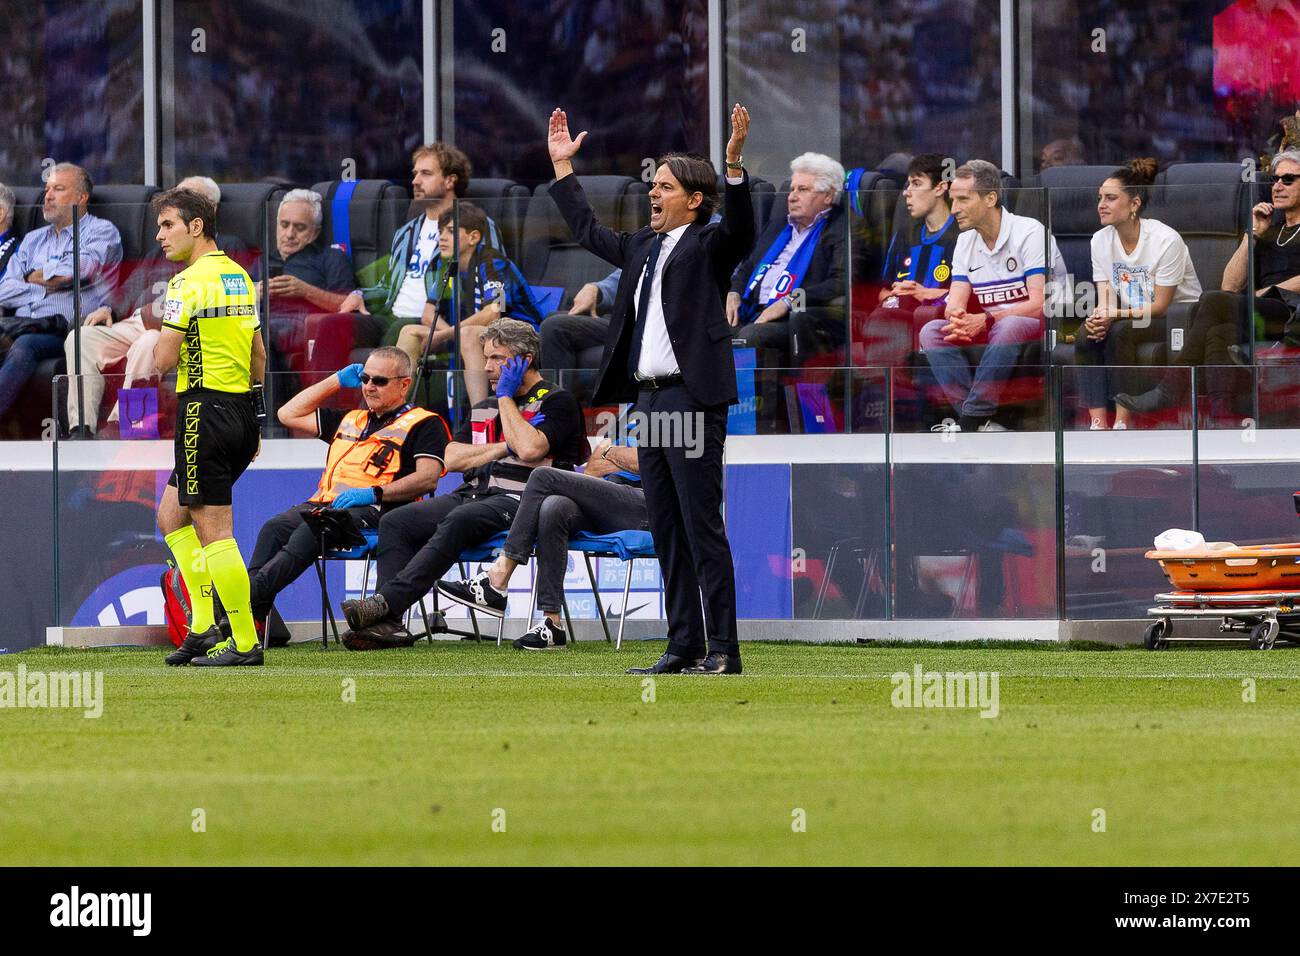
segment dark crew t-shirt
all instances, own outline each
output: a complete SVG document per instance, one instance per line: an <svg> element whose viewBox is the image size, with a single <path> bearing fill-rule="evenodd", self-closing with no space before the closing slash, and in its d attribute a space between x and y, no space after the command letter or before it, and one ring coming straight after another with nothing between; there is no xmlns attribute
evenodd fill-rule
<svg viewBox="0 0 1300 956"><path fill-rule="evenodd" d="M346 254L334 247L315 243L284 259L280 258L278 251L272 250L269 262L270 274L292 276L314 287L334 293L346 294L358 287L351 262ZM324 310L305 299L278 296L271 298L271 312L273 317L284 317L288 315L318 313ZM254 281L262 281L261 261L253 275Z"/></svg>
<svg viewBox="0 0 1300 956"><path fill-rule="evenodd" d="M1272 225L1256 240L1254 248L1255 286L1257 290L1273 286L1284 280L1300 276L1300 226ZM1279 238L1285 244L1279 245Z"/></svg>
<svg viewBox="0 0 1300 956"><path fill-rule="evenodd" d="M525 395L515 399L527 421L539 414L546 416L537 429L547 437L550 447L548 455L552 467L569 470L585 461L589 450L581 408L573 395L543 378ZM498 399L493 396L474 405L457 430L453 441L466 444L487 444L503 442L505 438L499 417ZM492 477L525 484L533 468L512 459L502 459L464 472L465 486L477 491L500 491L490 486ZM538 402L536 412L525 411L525 407Z"/></svg>

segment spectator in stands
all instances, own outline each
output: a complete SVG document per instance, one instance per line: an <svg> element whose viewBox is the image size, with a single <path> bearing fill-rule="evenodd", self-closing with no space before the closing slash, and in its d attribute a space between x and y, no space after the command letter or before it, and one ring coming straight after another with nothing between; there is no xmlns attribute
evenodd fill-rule
<svg viewBox="0 0 1300 956"><path fill-rule="evenodd" d="M532 324L502 317L482 330L488 374L496 395L477 404L465 418L446 451L446 468L464 473L465 483L452 493L397 509L381 520L377 555L379 587L374 596L341 604L351 630L342 639L353 651L410 645L414 640L401 623L402 615L457 563L461 552L508 528L519 508L519 499L534 468L549 465L568 471L585 460L588 447L581 409L571 394L541 378L534 364L541 348L539 338Z"/></svg>
<svg viewBox="0 0 1300 956"><path fill-rule="evenodd" d="M489 568L469 580L438 584L439 593L464 605L500 618L506 612L509 582L516 568L527 563L535 545L537 550L537 607L543 614L543 620L512 643L516 649L543 650L566 646L568 637L561 620L570 536L580 532L606 534L629 530L648 530L649 520L640 479L637 450L623 442L615 445L606 439L593 452L582 474L550 467L536 468L530 475L502 551Z"/></svg>
<svg viewBox="0 0 1300 956"><path fill-rule="evenodd" d="M115 225L87 212L93 184L85 170L70 163L60 163L51 167L44 194L43 214L47 224L25 235L0 278L0 307L14 308L16 315L0 317L0 414L5 415L40 362L61 355L69 326L106 302L113 287L122 257L122 240ZM73 284L73 214L79 216L80 315L75 314Z"/></svg>
<svg viewBox="0 0 1300 956"><path fill-rule="evenodd" d="M448 263L440 256L440 217L451 212L456 201L465 197L470 183L472 167L469 158L460 150L439 141L418 147L412 155L412 179L413 205L422 207L422 214L404 224L393 236L388 258L378 260L362 272L363 311L369 310L385 328L382 339L384 345L397 345L405 327L419 322L429 328L435 320L435 305L451 292L446 282ZM496 226L489 218L490 245L498 249L504 247Z"/></svg>
<svg viewBox="0 0 1300 956"><path fill-rule="evenodd" d="M866 321L870 364L899 365L912 348L915 312L922 305L942 303L951 285L953 257L959 231L951 211L949 184L944 175L944 157L937 154L923 154L915 157L907 167L907 185L903 194L909 219L900 224L890 241L882 272L882 286L878 294L879 305Z"/></svg>
<svg viewBox="0 0 1300 956"><path fill-rule="evenodd" d="M111 293L107 303L86 315L80 336L81 362L77 363L75 334L69 333L64 342L68 373L81 375L82 388L69 387L68 421L71 438L92 438L97 431L100 404L105 388L104 369L126 359L122 388L130 388L155 377L153 350L158 339L167 284L186 264L169 261L159 247L150 252ZM214 206L219 206L221 195L218 185L209 177L195 176L181 180L176 188L193 190L210 199ZM247 251L236 237L217 233L217 248L238 260ZM85 400L86 414L82 423L78 395ZM118 410L115 404L107 420L116 422Z"/></svg>
<svg viewBox="0 0 1300 956"><path fill-rule="evenodd" d="M18 244L18 239L14 227L14 211L16 203L15 193L6 184L0 183L0 274L2 276L9 260L16 251Z"/></svg>
<svg viewBox="0 0 1300 956"><path fill-rule="evenodd" d="M543 317L530 289L515 265L505 255L483 242L489 231L488 217L477 205L461 200L457 210L447 210L440 218L439 250L442 261L451 262L459 243L460 301L454 316L446 303L440 302L434 325L413 324L402 327L397 345L418 363L431 333L434 339L430 349L436 349L459 329L461 362L468 399L473 405L487 398L488 385L480 334L486 325L503 316L527 321L537 329Z"/></svg>
<svg viewBox="0 0 1300 956"><path fill-rule="evenodd" d="M1039 158L1039 171L1056 166L1085 165L1083 143L1076 137L1069 137L1051 141L1042 148Z"/></svg>
<svg viewBox="0 0 1300 956"><path fill-rule="evenodd" d="M1138 343L1163 340L1166 333L1166 315L1171 303L1194 303L1202 291L1187 245L1176 231L1163 223L1143 216L1148 202L1148 187L1153 183L1158 168L1155 158L1135 159L1112 172L1099 188L1098 213L1102 227L1091 240L1092 273L1097 292L1097 304L1076 334L1074 357L1077 365L1112 367L1081 372L1080 386L1094 431L1107 428L1107 407L1116 390L1112 382L1138 363ZM1122 405L1116 406L1115 429L1128 429L1132 412Z"/></svg>
<svg viewBox="0 0 1300 956"><path fill-rule="evenodd" d="M301 367L306 347L306 316L315 313L338 313L359 304L360 297L351 295L356 285L350 258L343 252L319 240L323 215L321 196L310 189L293 189L285 195L277 209L276 248L269 260L269 278L264 282L270 296L269 330L272 347L272 370L285 373L295 364ZM255 270L257 295L262 301L263 285L260 268Z"/></svg>
<svg viewBox="0 0 1300 956"><path fill-rule="evenodd" d="M1044 225L1031 218L1014 215L1001 206L1001 172L993 163L973 159L956 170L951 185L952 209L961 232L954 251L953 279L942 317L928 321L920 332L920 344L939 384L959 417L935 426L936 431L1005 431L1005 427L993 419L1003 387L1023 345L1041 338L1048 273L1064 277L1065 268L1054 240L1049 239ZM963 346L986 345L973 375ZM1051 268L1047 259L1050 240Z"/></svg>
<svg viewBox="0 0 1300 956"><path fill-rule="evenodd" d="M545 318L541 326L542 363L548 368L562 371L584 367L580 362L583 351L594 348L603 349L609 327L614 298L622 269L617 269L598 282L585 284L579 289L568 312L553 313ZM594 367L598 367L600 358L596 358Z"/></svg>
<svg viewBox="0 0 1300 956"><path fill-rule="evenodd" d="M791 181L785 220L774 217L748 257L736 268L726 302L726 317L731 326L740 326L736 337L752 348L777 350L794 362L815 343L833 347L845 343L844 309L828 309L832 302L846 296L844 212L839 203L845 180L844 166L828 156L809 152L790 161Z"/></svg>
<svg viewBox="0 0 1300 956"><path fill-rule="evenodd" d="M267 520L260 531L249 566L252 611L260 633L277 595L311 566L319 552L320 542L304 516L322 505L345 512L353 529L378 528L381 517L400 505L434 493L442 473L450 433L444 420L435 413L406 403L413 370L407 355L393 347L375 349L363 364L353 364L300 392L278 410L279 421L293 432L317 437L329 444L327 463L316 491L309 500ZM321 406L342 388L361 388L364 408L348 412ZM346 547L344 540L327 538L327 547Z"/></svg>
<svg viewBox="0 0 1300 956"><path fill-rule="evenodd" d="M1246 234L1224 270L1220 291L1210 291L1202 295L1191 315L1182 350L1177 354L1177 366L1229 366L1235 363L1236 346L1248 338L1245 292L1249 273L1253 238L1254 313L1264 326L1264 334L1276 338L1285 336L1289 344L1300 344L1293 318L1300 307L1300 178L1300 151L1283 151L1274 156L1269 168L1273 178L1270 202L1256 204L1252 210L1251 233ZM1164 378L1157 387L1138 395L1116 394L1116 405L1140 413L1152 412L1180 402L1190 382L1190 374ZM1237 380L1229 369L1208 376L1207 389L1213 416L1230 412Z"/></svg>

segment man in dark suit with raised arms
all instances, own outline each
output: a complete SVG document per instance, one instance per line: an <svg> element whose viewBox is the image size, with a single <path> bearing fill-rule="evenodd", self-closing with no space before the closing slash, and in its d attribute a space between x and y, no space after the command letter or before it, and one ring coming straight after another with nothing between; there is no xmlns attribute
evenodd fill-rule
<svg viewBox="0 0 1300 956"><path fill-rule="evenodd" d="M548 145L557 181L549 191L579 244L622 270L592 404L631 403L649 421L649 434L638 435L639 458L650 524L664 575L668 636L668 650L650 667L629 669L628 673L741 673L737 632L733 562L722 518L722 462L728 406L738 400L725 301L731 274L752 248L755 235L753 211L741 154L750 121L747 111L737 103L731 114L732 133L726 149L727 174L723 218L716 224L708 221L719 200L715 167L703 157L672 153L660 160L649 195L651 224L633 233L616 232L597 222L571 164L587 133L571 138L565 113L557 108L549 118Z"/></svg>

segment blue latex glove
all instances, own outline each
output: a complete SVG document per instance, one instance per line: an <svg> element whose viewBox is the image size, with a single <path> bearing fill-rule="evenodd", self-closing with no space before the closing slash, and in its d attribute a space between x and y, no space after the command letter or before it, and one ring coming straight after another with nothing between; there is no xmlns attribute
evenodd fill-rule
<svg viewBox="0 0 1300 956"><path fill-rule="evenodd" d="M536 428L542 424L545 420L545 413L537 413L534 417L526 422ZM511 447L507 443L506 447L508 454L517 458L518 456Z"/></svg>
<svg viewBox="0 0 1300 956"><path fill-rule="evenodd" d="M355 363L336 372L341 388L359 388L362 384L360 376L364 368L363 364L359 363Z"/></svg>
<svg viewBox="0 0 1300 956"><path fill-rule="evenodd" d="M515 356L503 364L501 370L495 393L498 398L514 397L520 386L525 375L528 365L528 360L523 356Z"/></svg>
<svg viewBox="0 0 1300 956"><path fill-rule="evenodd" d="M373 488L350 488L342 491L331 502L331 508L341 510L375 504L375 492Z"/></svg>

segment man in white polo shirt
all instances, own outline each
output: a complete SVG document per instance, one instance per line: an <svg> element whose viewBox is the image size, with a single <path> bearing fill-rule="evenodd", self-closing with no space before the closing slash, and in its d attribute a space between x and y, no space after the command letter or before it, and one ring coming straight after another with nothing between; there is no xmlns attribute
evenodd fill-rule
<svg viewBox="0 0 1300 956"><path fill-rule="evenodd" d="M1023 345L1042 336L1045 292L1050 276L1046 267L1049 240L1043 224L1029 217L1017 216L1001 207L1001 180L999 168L985 160L972 160L956 169L950 190L953 214L961 232L954 251L952 282L943 318L930 321L920 331L919 341L938 382L959 418L954 423L950 418L933 430L1000 431L1005 429L993 421L1001 391ZM972 345L987 345L974 372L961 347ZM1055 241L1051 240L1052 274L1063 278L1066 270Z"/></svg>

